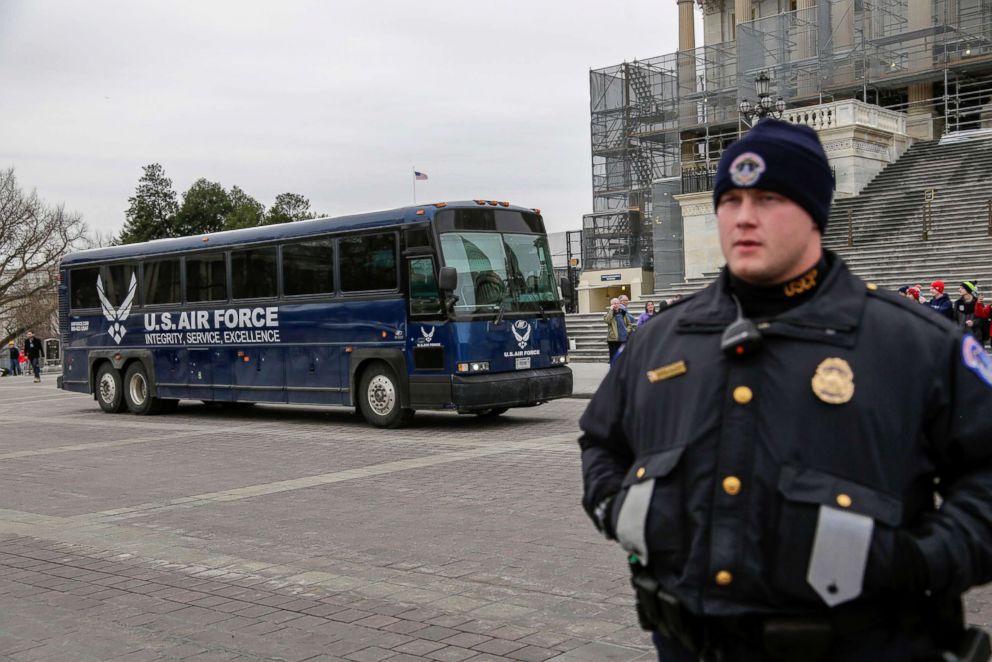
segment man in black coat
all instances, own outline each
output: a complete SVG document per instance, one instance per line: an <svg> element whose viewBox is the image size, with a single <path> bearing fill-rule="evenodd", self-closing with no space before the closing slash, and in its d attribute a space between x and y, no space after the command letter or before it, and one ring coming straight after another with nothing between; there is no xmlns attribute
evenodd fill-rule
<svg viewBox="0 0 992 662"><path fill-rule="evenodd" d="M641 625L651 631L661 660L930 660L941 652L986 643L980 630L964 630L960 594L992 578L992 418L978 414L992 409L992 362L976 341L924 307L857 279L821 242L830 207L832 174L817 135L809 128L765 119L722 155L714 191L720 239L727 266L712 286L658 313L665 323L647 325L631 340L580 419L585 508L603 534L618 540L629 554Z"/></svg>
<svg viewBox="0 0 992 662"><path fill-rule="evenodd" d="M27 331L24 347L24 352L32 368L34 375L34 383L40 383L41 367L40 362L44 355L43 347L41 341L35 337L32 331Z"/></svg>

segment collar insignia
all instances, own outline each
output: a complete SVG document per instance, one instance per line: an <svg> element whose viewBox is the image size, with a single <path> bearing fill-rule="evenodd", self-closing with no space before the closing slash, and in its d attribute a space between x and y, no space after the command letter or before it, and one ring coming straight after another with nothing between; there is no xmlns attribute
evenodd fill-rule
<svg viewBox="0 0 992 662"><path fill-rule="evenodd" d="M839 358L826 358L817 367L811 383L814 394L823 402L837 405L847 403L853 396L855 389L853 371L846 360Z"/></svg>
<svg viewBox="0 0 992 662"><path fill-rule="evenodd" d="M753 152L746 152L739 155L734 159L729 168L729 172L732 182L739 187L751 187L757 184L761 176L766 170L766 165L761 156Z"/></svg>
<svg viewBox="0 0 992 662"><path fill-rule="evenodd" d="M818 270L814 268L802 276L785 284L783 289L785 296L792 297L815 288L817 285Z"/></svg>
<svg viewBox="0 0 992 662"><path fill-rule="evenodd" d="M687 373L687 363L683 360L678 361L647 372L647 378L652 383L683 375Z"/></svg>

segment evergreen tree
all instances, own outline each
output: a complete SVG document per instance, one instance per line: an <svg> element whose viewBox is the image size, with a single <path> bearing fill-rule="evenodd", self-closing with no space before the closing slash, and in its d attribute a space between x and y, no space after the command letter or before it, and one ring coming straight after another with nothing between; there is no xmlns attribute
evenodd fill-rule
<svg viewBox="0 0 992 662"><path fill-rule="evenodd" d="M134 196L129 198L129 207L126 213L126 221L117 242L121 244L133 243L168 237L175 236L175 220L178 209L176 194L172 188L172 180L166 177L163 167L159 164L155 163L143 167L144 174L140 179Z"/></svg>
<svg viewBox="0 0 992 662"><path fill-rule="evenodd" d="M179 236L184 236L216 232L225 229L225 220L233 210L232 201L222 185L202 178L195 182L183 195L183 202L176 217L176 229Z"/></svg>
<svg viewBox="0 0 992 662"><path fill-rule="evenodd" d="M232 211L224 218L224 229L235 229L258 226L264 224L265 216L265 210L264 206L237 186L233 186L228 193L232 206Z"/></svg>
<svg viewBox="0 0 992 662"><path fill-rule="evenodd" d="M275 224L315 218L314 214L310 211L310 201L302 195L293 193L283 193L276 196L275 201L265 217L265 224Z"/></svg>

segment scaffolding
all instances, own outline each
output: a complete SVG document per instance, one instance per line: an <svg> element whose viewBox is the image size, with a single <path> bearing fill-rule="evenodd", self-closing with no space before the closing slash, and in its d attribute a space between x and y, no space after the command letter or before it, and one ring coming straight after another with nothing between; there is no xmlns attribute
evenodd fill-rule
<svg viewBox="0 0 992 662"><path fill-rule="evenodd" d="M584 268L639 266L650 268L654 262L651 225L660 221L652 206L652 182L671 177L681 177L684 193L704 189L723 150L740 135L742 128L738 107L741 98L756 99L755 78L764 71L772 81L772 97L782 96L791 108L851 97L907 113L930 113L944 133L992 125L992 0L818 0L815 7L776 14L738 25L735 40L590 71L593 213L584 218Z"/></svg>

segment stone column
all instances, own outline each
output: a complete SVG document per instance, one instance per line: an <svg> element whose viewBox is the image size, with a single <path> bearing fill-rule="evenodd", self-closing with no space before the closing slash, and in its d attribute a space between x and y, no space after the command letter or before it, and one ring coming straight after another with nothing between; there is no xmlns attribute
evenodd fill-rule
<svg viewBox="0 0 992 662"><path fill-rule="evenodd" d="M928 100L933 96L933 83L914 83L907 87L908 107L908 132L916 138L933 139L933 113L932 102ZM931 45L929 38L923 37L909 42L906 47L909 52L908 63L908 70L912 72L922 72L932 68L930 49ZM913 30L929 27L931 19L929 2L910 2L908 9L908 29Z"/></svg>
<svg viewBox="0 0 992 662"><path fill-rule="evenodd" d="M694 18L694 0L677 0L679 17L679 51L695 49Z"/></svg>
<svg viewBox="0 0 992 662"><path fill-rule="evenodd" d="M694 15L694 0L677 0L679 15L679 50L677 54L677 63L679 90L680 96L696 92L696 78ZM685 126L694 125L697 120L697 113L696 102L680 99L679 108L680 125ZM687 160L683 148L682 163ZM691 153L688 159L692 158Z"/></svg>
<svg viewBox="0 0 992 662"><path fill-rule="evenodd" d="M805 62L818 55L817 32L817 25L815 13L816 0L797 0L797 15L806 27L806 31L798 38L800 39L798 57L804 61L803 67L797 72L796 91L799 98L817 95L818 90L818 80L819 64L812 65Z"/></svg>
<svg viewBox="0 0 992 662"><path fill-rule="evenodd" d="M752 6L752 0L734 0L735 14L735 26L751 20Z"/></svg>

